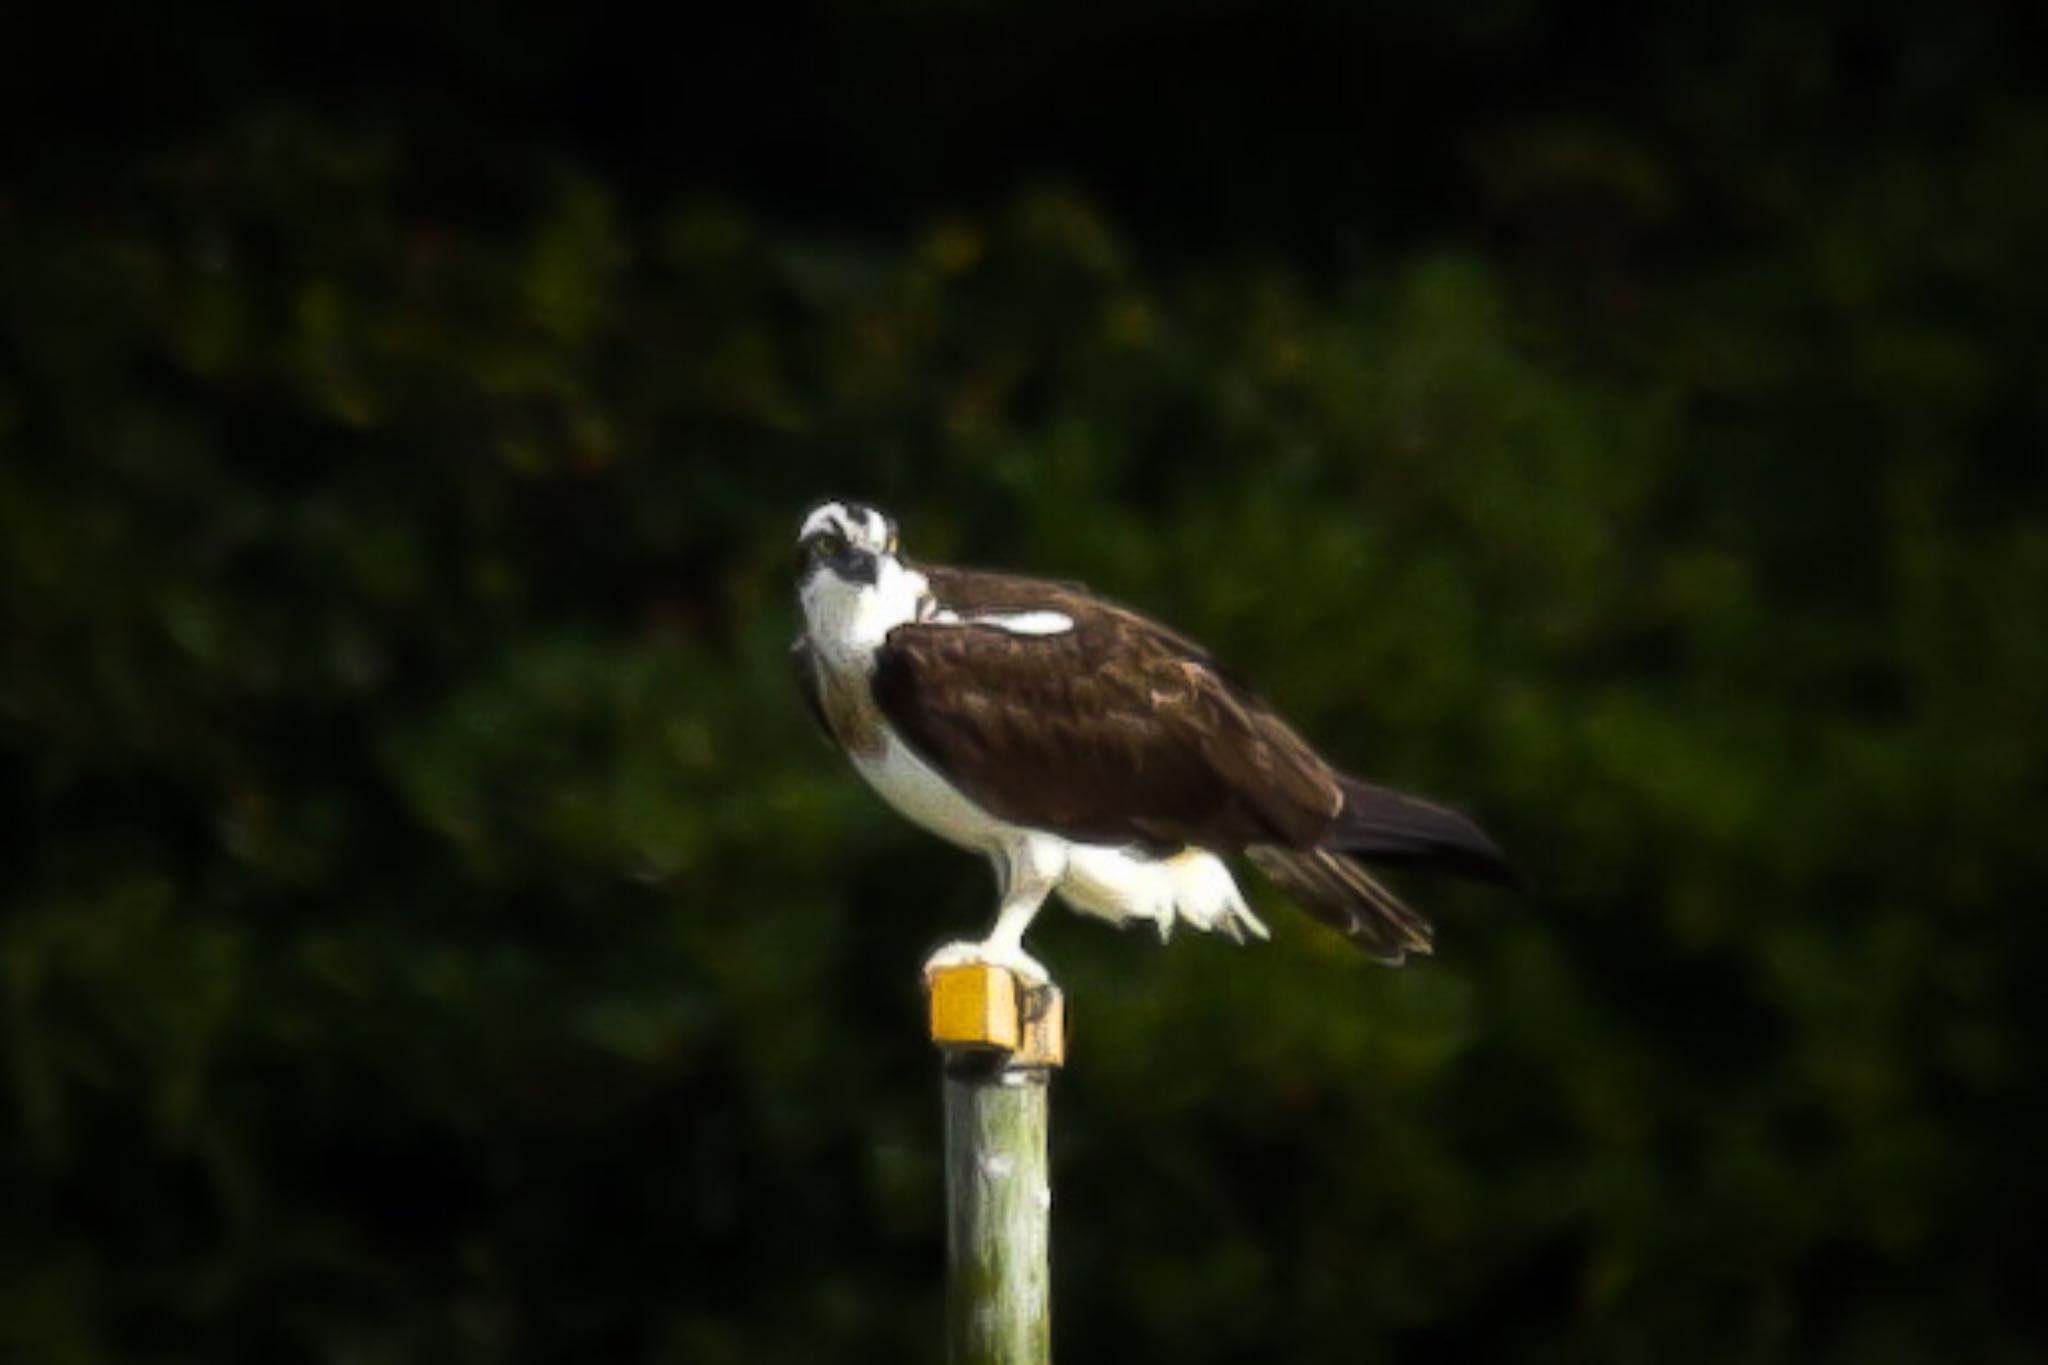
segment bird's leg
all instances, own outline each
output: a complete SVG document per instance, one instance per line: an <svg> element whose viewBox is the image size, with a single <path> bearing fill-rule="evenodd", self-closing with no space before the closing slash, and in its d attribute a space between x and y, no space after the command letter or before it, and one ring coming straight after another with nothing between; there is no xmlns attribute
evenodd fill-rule
<svg viewBox="0 0 2048 1365"><path fill-rule="evenodd" d="M1002 895L995 923L985 940L949 943L936 951L925 963L924 975L928 985L937 970L969 964L1001 965L1036 985L1050 984L1048 970L1023 950L1022 937L1065 870L1065 847L1035 837L997 855L997 869Z"/></svg>

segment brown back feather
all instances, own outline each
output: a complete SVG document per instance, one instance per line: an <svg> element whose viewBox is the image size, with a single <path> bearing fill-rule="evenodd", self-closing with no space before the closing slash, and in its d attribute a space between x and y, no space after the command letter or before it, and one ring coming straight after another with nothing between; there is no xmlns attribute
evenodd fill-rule
<svg viewBox="0 0 2048 1365"><path fill-rule="evenodd" d="M876 658L873 697L896 731L988 811L1014 823L1092 842L1236 851L1253 842L1308 848L1325 835L1343 802L1336 774L1300 737L1192 642L1128 609L1094 598L1076 586L1014 576L926 567L938 604L963 616L1051 611L1073 620L1072 631L1024 636L994 626L911 624L893 630Z"/></svg>
<svg viewBox="0 0 2048 1365"><path fill-rule="evenodd" d="M1313 915L1342 934L1363 952L1386 965L1399 965L1409 953L1432 952L1433 927L1353 859L1326 849L1303 851L1258 845L1247 851L1253 864Z"/></svg>

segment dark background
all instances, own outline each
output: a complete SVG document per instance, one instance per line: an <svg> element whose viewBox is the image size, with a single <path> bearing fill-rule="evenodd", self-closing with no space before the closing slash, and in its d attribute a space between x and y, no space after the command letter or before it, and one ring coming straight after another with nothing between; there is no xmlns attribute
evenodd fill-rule
<svg viewBox="0 0 2048 1365"><path fill-rule="evenodd" d="M440 4L75 9L10 18L0 71L0 1355L32 1362L936 1360L941 1286L937 1093L914 982L924 952L987 921L988 871L898 821L810 733L785 683L795 519L828 493L881 500L915 552L1078 576L1208 640L1342 762L1480 813L1536 877L1530 898L1411 885L1441 925L1436 959L1384 972L1269 896L1270 947L1120 935L1054 910L1032 940L1069 989L1075 1039L1056 1093L1058 1352L1084 1360L2040 1361L2048 670L2048 99L2030 77L2044 26L2012 6L1790 3L1593 6L882 2L673 14L660 32L603 12Z"/></svg>

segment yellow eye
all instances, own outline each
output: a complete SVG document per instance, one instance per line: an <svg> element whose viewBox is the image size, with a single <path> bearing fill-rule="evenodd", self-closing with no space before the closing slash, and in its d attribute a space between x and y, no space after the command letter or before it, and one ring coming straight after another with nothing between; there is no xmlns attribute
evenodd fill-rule
<svg viewBox="0 0 2048 1365"><path fill-rule="evenodd" d="M847 542L843 535L833 532L825 535L820 542L820 549L826 558L837 558L845 553L848 547Z"/></svg>

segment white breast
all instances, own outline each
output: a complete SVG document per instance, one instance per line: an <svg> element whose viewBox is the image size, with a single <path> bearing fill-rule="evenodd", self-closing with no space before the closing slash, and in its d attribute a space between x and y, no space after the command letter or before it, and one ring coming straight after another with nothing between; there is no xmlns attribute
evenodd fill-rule
<svg viewBox="0 0 2048 1365"><path fill-rule="evenodd" d="M991 853L1027 833L1023 829L988 814L975 805L885 726L886 740L876 755L853 757L859 772L892 807L921 827L966 849Z"/></svg>

